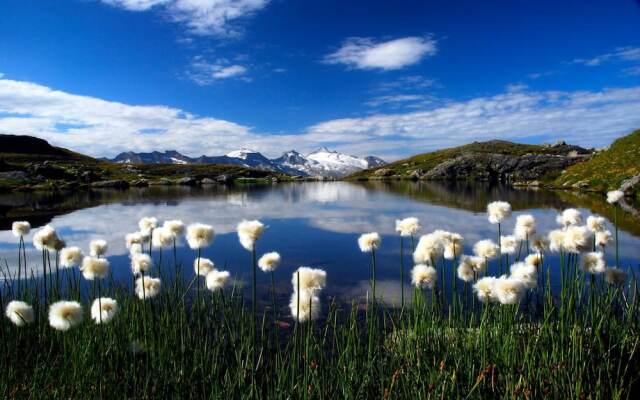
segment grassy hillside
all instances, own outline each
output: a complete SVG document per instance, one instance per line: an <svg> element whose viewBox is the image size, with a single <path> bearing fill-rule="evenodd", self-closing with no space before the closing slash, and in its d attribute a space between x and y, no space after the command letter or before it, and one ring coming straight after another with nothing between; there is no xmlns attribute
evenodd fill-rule
<svg viewBox="0 0 640 400"><path fill-rule="evenodd" d="M408 178L411 172L419 169L425 171L430 170L443 162L450 160L467 153L512 155L519 156L532 153L553 155L558 154L565 154L574 149L579 151L583 149L577 147L566 145L551 146L522 144L499 140L494 140L483 142L475 142L465 145L421 154L372 169L361 171L351 175L346 179L367 179L376 177L376 171L385 170L391 170L385 173L386 176L396 176Z"/></svg>
<svg viewBox="0 0 640 400"><path fill-rule="evenodd" d="M599 152L591 157L588 161L571 166L560 176L555 181L556 185L563 187L583 187L591 190L602 191L617 189L624 180L634 176L640 174L640 128L627 136L620 138L613 142L609 149Z"/></svg>

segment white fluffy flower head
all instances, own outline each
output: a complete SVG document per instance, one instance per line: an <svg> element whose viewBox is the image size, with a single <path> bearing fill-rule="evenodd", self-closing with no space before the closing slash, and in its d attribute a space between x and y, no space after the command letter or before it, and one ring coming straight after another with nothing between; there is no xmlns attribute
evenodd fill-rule
<svg viewBox="0 0 640 400"><path fill-rule="evenodd" d="M163 226L163 227L153 230L152 239L152 246L159 248L170 247L173 243L174 235L170 230Z"/></svg>
<svg viewBox="0 0 640 400"><path fill-rule="evenodd" d="M481 240L476 243L473 248L474 254L479 257L489 260L494 258L498 256L498 247L493 241L489 239L484 239L486 240Z"/></svg>
<svg viewBox="0 0 640 400"><path fill-rule="evenodd" d="M582 221L582 216L579 210L573 208L569 208L564 210L563 212L556 217L556 222L565 228L572 226L579 225Z"/></svg>
<svg viewBox="0 0 640 400"><path fill-rule="evenodd" d="M289 306L293 318L299 322L305 322L317 319L319 316L321 311L319 298L311 291L302 290L304 291L298 292L293 292Z"/></svg>
<svg viewBox="0 0 640 400"><path fill-rule="evenodd" d="M326 273L324 270L307 267L301 267L292 274L292 283L294 290L317 292L323 289L326 285ZM299 288L298 285L298 279L299 281Z"/></svg>
<svg viewBox="0 0 640 400"><path fill-rule="evenodd" d="M157 227L158 223L158 222L157 218L153 217L144 217L139 220L138 226L140 230L140 232L144 235L150 235L153 230Z"/></svg>
<svg viewBox="0 0 640 400"><path fill-rule="evenodd" d="M358 239L358 243L359 247L362 252L370 252L378 249L381 243L380 235L376 232L372 232L370 233L366 233L361 235Z"/></svg>
<svg viewBox="0 0 640 400"><path fill-rule="evenodd" d="M482 302L486 303L497 300L495 293L495 283L497 279L494 277L483 277L476 282L473 286L474 291L475 291L478 299Z"/></svg>
<svg viewBox="0 0 640 400"><path fill-rule="evenodd" d="M133 273L137 275L137 274L146 273L152 268L153 264L151 257L145 253L131 253L131 268Z"/></svg>
<svg viewBox="0 0 640 400"><path fill-rule="evenodd" d="M28 235L30 231L31 227L30 223L26 221L16 221L12 223L12 233L15 237L19 238Z"/></svg>
<svg viewBox="0 0 640 400"><path fill-rule="evenodd" d="M29 324L33 323L35 319L34 312L32 306L22 301L17 301L13 300L6 306L5 313L6 317L15 325L19 327Z"/></svg>
<svg viewBox="0 0 640 400"><path fill-rule="evenodd" d="M501 304L507 305L516 304L520 302L524 296L526 287L523 282L518 279L511 277L503 276L495 280L494 287L494 292L497 299Z"/></svg>
<svg viewBox="0 0 640 400"><path fill-rule="evenodd" d="M419 264L414 266L411 272L412 280L412 284L416 287L422 289L433 289L437 280L437 273L434 267L428 266L424 264Z"/></svg>
<svg viewBox="0 0 640 400"><path fill-rule="evenodd" d="M93 257L97 257L104 256L106 253L108 249L108 244L105 240L101 239L95 239L97 240L92 240L90 243L90 255Z"/></svg>
<svg viewBox="0 0 640 400"><path fill-rule="evenodd" d="M212 270L206 276L206 284L208 289L215 292L215 291L222 290L226 285L230 277L230 273L228 271L224 271Z"/></svg>
<svg viewBox="0 0 640 400"><path fill-rule="evenodd" d="M260 221L256 220L249 221L245 220L238 224L237 229L239 240L241 244L245 249L249 251L253 251L255 247L255 243L260 237L264 231L265 227Z"/></svg>
<svg viewBox="0 0 640 400"><path fill-rule="evenodd" d="M209 246L213 242L214 236L214 231L212 226L204 224L199 223L195 223L187 226L186 236L188 245L192 249L198 249L203 248Z"/></svg>
<svg viewBox="0 0 640 400"><path fill-rule="evenodd" d="M537 287L537 270L535 266L524 262L519 262L514 264L510 267L511 277L512 278L520 281L527 289L531 289Z"/></svg>
<svg viewBox="0 0 640 400"><path fill-rule="evenodd" d="M506 236L501 236L500 239L500 250L502 254L513 254L516 252L517 244L518 243L515 236L513 235L508 235Z"/></svg>
<svg viewBox="0 0 640 400"><path fill-rule="evenodd" d="M158 278L154 278L146 276L136 279L135 292L139 299L143 300L152 298L156 296L160 293L161 287L161 280Z"/></svg>
<svg viewBox="0 0 640 400"><path fill-rule="evenodd" d="M524 240L531 239L535 235L536 231L536 223L535 219L531 214L527 214L517 216L516 221L514 232L515 237L520 240Z"/></svg>
<svg viewBox="0 0 640 400"><path fill-rule="evenodd" d="M45 250L43 249L51 250L55 250L58 243L59 239L56 232L54 228L49 225L46 225L35 233L33 237L33 243L35 248L39 250Z"/></svg>
<svg viewBox="0 0 640 400"><path fill-rule="evenodd" d="M619 190L615 190L613 191L609 191L607 194L607 202L611 204L615 204L619 202L624 196L624 192L623 192Z"/></svg>
<svg viewBox="0 0 640 400"><path fill-rule="evenodd" d="M271 272L275 270L278 266L280 264L281 258L280 254L276 252L270 252L264 254L258 261L258 265L261 270L265 272Z"/></svg>
<svg viewBox="0 0 640 400"><path fill-rule="evenodd" d="M105 278L109 270L109 261L104 258L88 257L84 257L82 262L81 271L85 279L89 280L100 279Z"/></svg>
<svg viewBox="0 0 640 400"><path fill-rule="evenodd" d="M64 247L60 252L60 265L66 268L70 268L78 266L82 263L84 257L82 251L77 247Z"/></svg>
<svg viewBox="0 0 640 400"><path fill-rule="evenodd" d="M414 217L409 217L401 220L396 220L396 232L400 234L401 236L405 237L414 235L419 231L421 227L418 218Z"/></svg>
<svg viewBox="0 0 640 400"><path fill-rule="evenodd" d="M607 230L603 230L605 231L596 232L595 235L595 241L597 246L604 247L613 240L613 237L611 232Z"/></svg>
<svg viewBox="0 0 640 400"><path fill-rule="evenodd" d="M169 232L170 232L173 237L176 238L184 234L185 227L183 222L179 220L168 220L164 222L163 227L164 228Z"/></svg>
<svg viewBox="0 0 640 400"><path fill-rule="evenodd" d="M420 238L413 254L413 259L416 264L433 263L436 258L443 253L443 245L441 239L441 235L435 232L420 236Z"/></svg>
<svg viewBox="0 0 640 400"><path fill-rule="evenodd" d="M66 331L78 325L82 322L84 316L82 307L78 302L72 301L59 301L52 304L49 308L49 312L48 317L50 326L57 330Z"/></svg>
<svg viewBox="0 0 640 400"><path fill-rule="evenodd" d="M197 275L203 276L207 276L208 273L215 269L215 267L214 262L207 258L199 257L201 258L196 258L194 261L194 270Z"/></svg>
<svg viewBox="0 0 640 400"><path fill-rule="evenodd" d="M511 214L511 206L508 202L500 201L495 201L487 204L487 211L489 222L492 224L496 224L500 223Z"/></svg>
<svg viewBox="0 0 640 400"><path fill-rule="evenodd" d="M605 225L605 220L603 217L595 216L589 216L587 219L586 225L589 230L594 233L600 232L605 230L606 224Z"/></svg>
<svg viewBox="0 0 640 400"><path fill-rule="evenodd" d="M91 309L91 317L96 324L105 323L109 322L114 318L118 311L118 306L117 301L111 298L104 297L94 300Z"/></svg>
<svg viewBox="0 0 640 400"><path fill-rule="evenodd" d="M582 262L581 266L584 271L593 274L599 274L604 273L606 269L606 265L604 259L603 253L599 252L590 252L582 255Z"/></svg>

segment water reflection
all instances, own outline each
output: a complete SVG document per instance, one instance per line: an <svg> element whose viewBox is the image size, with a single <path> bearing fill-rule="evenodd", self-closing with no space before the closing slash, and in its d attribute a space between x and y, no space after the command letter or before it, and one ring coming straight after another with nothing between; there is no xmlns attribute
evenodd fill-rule
<svg viewBox="0 0 640 400"><path fill-rule="evenodd" d="M424 233L440 228L463 234L467 253L476 240L496 237L496 227L488 223L484 212L487 202L499 199L511 202L515 213L502 225L507 232L514 227L516 215L527 212L536 216L539 232L545 232L556 227L555 218L558 211L569 206L578 206L585 216L593 211L608 217L610 206L593 196L577 196L566 192L522 191L504 187L464 183L448 184L433 182L370 182L363 184L340 182L319 182L265 186L153 187L120 191L106 190L72 193L41 194L29 193L0 195L0 258L15 267L17 260L16 241L9 230L12 220L28 219L35 227L50 222L70 245L77 245L87 252L90 239L103 238L110 242L109 253L116 277L128 283L129 271L124 235L137 229L137 221L144 216L156 216L159 220L180 219L186 223L201 222L213 225L216 231L215 243L203 253L220 266L226 266L240 282L249 276L250 255L238 243L234 228L241 219L260 219L269 226L258 246L259 253L276 250L282 254L283 264L276 273L279 297L289 297L291 272L299 265L309 265L327 269L329 284L325 294L346 300L367 295L369 274L369 257L359 252L356 241L361 232L378 231L383 237L383 245L379 255L379 286L387 298L397 303L400 290L398 267L399 241L394 231L395 220L408 216L420 217ZM640 241L637 221L621 217L623 230L620 236L621 257L625 264L637 265L640 258ZM178 256L185 264L185 270L190 274L194 254L181 243ZM35 264L40 256L31 248L27 258ZM267 294L268 276L260 276L260 283ZM40 270L30 263L36 275ZM28 248L31 242L31 234L27 239Z"/></svg>

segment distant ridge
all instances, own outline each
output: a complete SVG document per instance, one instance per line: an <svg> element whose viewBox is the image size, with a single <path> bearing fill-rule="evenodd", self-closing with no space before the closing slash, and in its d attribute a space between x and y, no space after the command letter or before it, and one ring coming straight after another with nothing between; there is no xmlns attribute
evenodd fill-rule
<svg viewBox="0 0 640 400"><path fill-rule="evenodd" d="M208 164L235 165L285 173L290 175L309 176L318 176L339 178L357 171L386 164L384 160L371 156L362 158L332 151L324 147L305 156L294 150L287 151L277 158L270 159L255 150L243 149L235 150L221 156L211 156L203 155L199 157L188 157L176 151L152 152L148 153L124 152L107 161L119 163L142 164Z"/></svg>
<svg viewBox="0 0 640 400"><path fill-rule="evenodd" d="M91 158L63 148L53 146L45 140L31 136L7 134L0 134L0 153L18 155L22 154L32 156L44 156L60 158L64 158L81 159L86 160Z"/></svg>

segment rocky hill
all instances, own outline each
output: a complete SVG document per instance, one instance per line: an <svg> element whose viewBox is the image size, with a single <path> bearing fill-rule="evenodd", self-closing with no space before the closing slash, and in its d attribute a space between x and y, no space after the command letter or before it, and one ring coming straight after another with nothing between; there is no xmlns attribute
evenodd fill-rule
<svg viewBox="0 0 640 400"><path fill-rule="evenodd" d="M616 140L606 149L598 151L586 161L567 168L554 182L559 187L586 189L596 191L604 191L622 188L628 193L640 191L640 128L630 134Z"/></svg>
<svg viewBox="0 0 640 400"><path fill-rule="evenodd" d="M375 168L355 173L347 178L360 180L377 179L400 179L443 180L453 181L466 180L504 182L513 184L531 182L559 175L566 168L588 158L593 151L561 142L551 145L530 145L498 140L483 142L476 142L462 146L426 153Z"/></svg>

